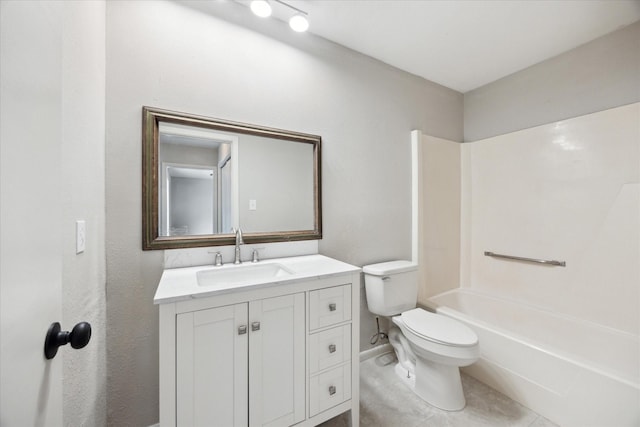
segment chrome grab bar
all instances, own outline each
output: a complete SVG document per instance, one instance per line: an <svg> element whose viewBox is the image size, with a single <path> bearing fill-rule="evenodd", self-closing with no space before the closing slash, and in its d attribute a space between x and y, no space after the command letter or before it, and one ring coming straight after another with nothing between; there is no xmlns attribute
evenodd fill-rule
<svg viewBox="0 0 640 427"><path fill-rule="evenodd" d="M487 256L499 258L515 260L542 264L555 266L559 266L566 267L566 261L548 260L538 259L522 257L513 256L493 253L494 252L486 251L485 250L484 255Z"/></svg>

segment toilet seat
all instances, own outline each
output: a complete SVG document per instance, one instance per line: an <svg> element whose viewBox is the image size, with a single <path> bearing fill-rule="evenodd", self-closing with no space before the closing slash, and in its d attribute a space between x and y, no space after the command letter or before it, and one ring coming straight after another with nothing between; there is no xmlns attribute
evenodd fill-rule
<svg viewBox="0 0 640 427"><path fill-rule="evenodd" d="M478 345L478 338L474 331L467 326L455 320L442 315L435 314L419 308L416 308L402 313L401 317L404 324L411 332L423 339L441 345L463 347L472 347Z"/></svg>

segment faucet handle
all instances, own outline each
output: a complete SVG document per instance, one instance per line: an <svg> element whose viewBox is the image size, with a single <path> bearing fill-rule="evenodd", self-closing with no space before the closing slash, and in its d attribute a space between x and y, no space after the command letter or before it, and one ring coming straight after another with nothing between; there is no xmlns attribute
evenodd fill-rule
<svg viewBox="0 0 640 427"><path fill-rule="evenodd" d="M259 254L257 249L253 249L252 256L252 262L255 263L259 262Z"/></svg>
<svg viewBox="0 0 640 427"><path fill-rule="evenodd" d="M209 250L208 253L210 254L214 254L214 265L217 266L223 266L222 255L220 251Z"/></svg>

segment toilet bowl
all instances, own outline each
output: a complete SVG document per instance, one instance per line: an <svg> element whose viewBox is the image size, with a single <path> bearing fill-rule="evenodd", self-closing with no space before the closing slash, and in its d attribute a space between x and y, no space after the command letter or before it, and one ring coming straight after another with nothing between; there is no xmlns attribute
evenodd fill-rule
<svg viewBox="0 0 640 427"><path fill-rule="evenodd" d="M454 411L463 409L466 403L460 377L459 368L474 363L479 357L479 347L477 334L465 325L453 319L415 307L417 302L417 266L408 261L391 261L362 267L365 277L365 288L369 310L374 314L391 317L392 323L398 327L391 327L388 335L398 359L395 372L417 395L430 404L444 410Z"/></svg>
<svg viewBox="0 0 640 427"><path fill-rule="evenodd" d="M464 396L460 377L459 368L473 363L479 359L479 349L477 336L473 331L461 323L447 317L416 308L403 313L392 318L393 323L397 325L402 332L415 356L415 384L413 389L416 394L429 403L441 409L452 411L464 409L466 402Z"/></svg>

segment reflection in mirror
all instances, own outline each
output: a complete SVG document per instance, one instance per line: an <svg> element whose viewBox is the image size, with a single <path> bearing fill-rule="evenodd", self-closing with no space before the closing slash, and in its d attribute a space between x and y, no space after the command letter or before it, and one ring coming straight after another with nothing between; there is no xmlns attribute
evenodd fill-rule
<svg viewBox="0 0 640 427"><path fill-rule="evenodd" d="M246 243L315 239L321 238L320 158L320 136L310 135L143 107L143 249L158 249L233 244L232 229L241 227Z"/></svg>
<svg viewBox="0 0 640 427"><path fill-rule="evenodd" d="M231 200L230 177L228 173L226 178L222 179L223 167L231 168L231 145L237 143L237 137L191 126L187 126L160 122L159 127L159 165L163 178L159 181L160 203L159 222L160 236L195 235L218 234L229 231L232 225L230 204Z"/></svg>
<svg viewBox="0 0 640 427"><path fill-rule="evenodd" d="M313 171L309 166L313 164L313 145L249 135L241 137L238 143L238 205L239 224L245 232L267 232L275 230L287 231L314 229L314 194L312 190L314 186Z"/></svg>
<svg viewBox="0 0 640 427"><path fill-rule="evenodd" d="M163 163L163 190L161 194L161 210L160 235L164 236L198 234L217 234L219 229L217 221L219 206L216 202L217 196L216 183L218 178L213 174L217 174L216 168L204 166L198 167L191 165L180 165L169 163ZM184 209L191 205L194 209Z"/></svg>

